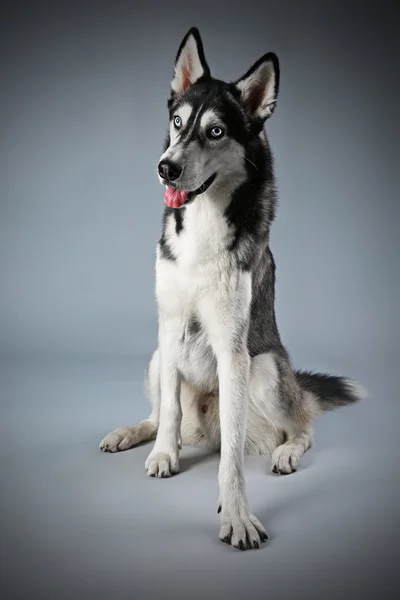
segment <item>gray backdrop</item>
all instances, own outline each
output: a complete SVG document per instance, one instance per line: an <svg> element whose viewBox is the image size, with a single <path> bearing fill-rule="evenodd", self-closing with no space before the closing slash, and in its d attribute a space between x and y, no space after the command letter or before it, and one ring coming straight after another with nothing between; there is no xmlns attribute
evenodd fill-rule
<svg viewBox="0 0 400 600"><path fill-rule="evenodd" d="M397 579L398 487L398 328L399 118L396 11L394 3L336 2L169 2L3 2L0 37L1 59L0 215L1 491L2 598L152 598L243 597L252 593L274 598L392 597ZM175 53L183 36L191 25L199 26L212 73L227 80L236 78L267 50L279 54L282 78L278 107L267 129L275 156L280 202L271 240L277 266L277 315L282 336L296 366L346 374L360 380L372 392L365 404L327 415L317 423L315 448L305 456L302 469L289 479L271 476L267 459L245 459L250 502L270 533L271 541L261 552L237 553L217 541L217 457L188 448L182 452L182 474L169 481L150 481L143 472L148 446L116 456L102 455L96 446L109 429L143 419L148 413L142 390L142 374L156 342L156 317L153 293L154 255L164 200L155 172L167 124L166 104Z"/></svg>

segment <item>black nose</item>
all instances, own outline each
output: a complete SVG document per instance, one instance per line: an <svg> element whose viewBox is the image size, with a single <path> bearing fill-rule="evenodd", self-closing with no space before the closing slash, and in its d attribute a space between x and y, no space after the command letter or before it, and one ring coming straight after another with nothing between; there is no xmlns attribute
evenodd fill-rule
<svg viewBox="0 0 400 600"><path fill-rule="evenodd" d="M162 160L158 165L158 173L164 180L169 181L174 181L178 179L182 172L182 168L177 164L169 160Z"/></svg>

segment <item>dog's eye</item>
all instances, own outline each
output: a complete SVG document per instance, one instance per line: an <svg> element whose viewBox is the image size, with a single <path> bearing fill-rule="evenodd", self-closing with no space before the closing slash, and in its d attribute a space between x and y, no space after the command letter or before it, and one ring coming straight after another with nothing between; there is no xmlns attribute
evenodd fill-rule
<svg viewBox="0 0 400 600"><path fill-rule="evenodd" d="M179 116L175 116L174 120L174 124L177 129L179 129L181 127L182 123L182 121L180 117Z"/></svg>
<svg viewBox="0 0 400 600"><path fill-rule="evenodd" d="M212 138L220 138L223 136L224 132L222 128L218 126L216 126L212 128L209 133Z"/></svg>

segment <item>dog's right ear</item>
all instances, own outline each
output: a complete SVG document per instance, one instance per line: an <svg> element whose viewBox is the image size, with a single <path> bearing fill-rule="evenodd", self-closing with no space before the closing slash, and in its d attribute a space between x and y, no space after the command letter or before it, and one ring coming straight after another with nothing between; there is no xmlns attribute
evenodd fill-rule
<svg viewBox="0 0 400 600"><path fill-rule="evenodd" d="M184 38L178 50L175 62L175 66L174 77L171 83L172 94L179 94L187 89L203 76L210 77L210 71L205 58L202 41L199 32L197 28L191 28Z"/></svg>

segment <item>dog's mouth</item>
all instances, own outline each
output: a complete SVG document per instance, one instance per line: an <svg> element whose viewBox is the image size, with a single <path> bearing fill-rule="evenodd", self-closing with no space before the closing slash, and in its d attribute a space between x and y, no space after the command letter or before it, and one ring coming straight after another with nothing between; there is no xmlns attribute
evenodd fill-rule
<svg viewBox="0 0 400 600"><path fill-rule="evenodd" d="M204 193L211 185L215 179L217 173L214 173L211 177L206 180L200 187L193 191L190 191L176 188L171 186L167 186L165 190L164 197L165 203L171 208L179 208L191 201L197 196Z"/></svg>

